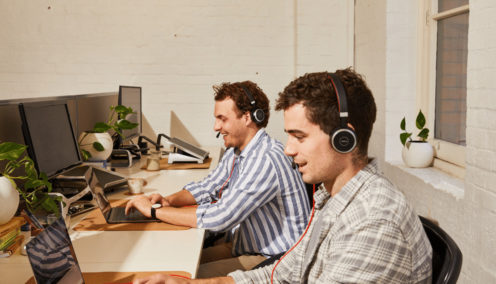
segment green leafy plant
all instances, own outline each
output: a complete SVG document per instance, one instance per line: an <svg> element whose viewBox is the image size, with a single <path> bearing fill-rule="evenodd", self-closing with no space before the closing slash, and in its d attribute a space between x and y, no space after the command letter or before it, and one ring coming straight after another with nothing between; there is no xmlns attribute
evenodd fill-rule
<svg viewBox="0 0 496 284"><path fill-rule="evenodd" d="M416 135L421 139L419 140L414 140L411 138L412 134L411 132L407 132L405 127L406 123L405 116L402 120L400 124L400 127L403 132L400 135L400 139L402 144L405 146L407 140L412 141L420 141L424 142L428 139L429 129L425 127L426 121L425 117L421 110L420 109L416 119L416 126L419 131L420 132Z"/></svg>
<svg viewBox="0 0 496 284"><path fill-rule="evenodd" d="M11 142L0 143L0 161L6 162L4 167L0 169L0 174L10 180L13 185L24 200L27 207L30 211L35 212L41 208L50 213L55 213L58 217L60 213L57 203L58 205L62 197L60 197L49 195L48 193L52 191L52 186L45 173L38 173L35 168L34 163L30 157L26 153L27 146ZM15 180L21 180L25 182L22 188L18 187ZM24 174L16 174L23 170Z"/></svg>
<svg viewBox="0 0 496 284"><path fill-rule="evenodd" d="M107 122L98 122L94 125L93 129L84 133L79 140L79 145L89 133L103 133L112 130L116 133L123 138L125 138L123 134L122 135L122 130L127 130L132 129L138 126L138 123L133 123L127 120L126 117L131 114L135 114L132 108L121 105L115 106L110 106L110 112L108 117ZM101 152L105 150L103 145L99 141L94 141L92 147L97 151ZM84 160L88 160L91 156L91 153L86 150L81 149L81 153Z"/></svg>

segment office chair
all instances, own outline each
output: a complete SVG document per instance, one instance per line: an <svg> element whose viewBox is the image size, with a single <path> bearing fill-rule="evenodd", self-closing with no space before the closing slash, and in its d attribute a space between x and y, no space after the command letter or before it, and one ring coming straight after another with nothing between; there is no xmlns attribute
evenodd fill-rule
<svg viewBox="0 0 496 284"><path fill-rule="evenodd" d="M442 229L431 221L419 215L422 224L431 244L433 250L432 267L432 283L440 284L443 283L456 283L460 273L462 264L462 254L459 248L452 238Z"/></svg>

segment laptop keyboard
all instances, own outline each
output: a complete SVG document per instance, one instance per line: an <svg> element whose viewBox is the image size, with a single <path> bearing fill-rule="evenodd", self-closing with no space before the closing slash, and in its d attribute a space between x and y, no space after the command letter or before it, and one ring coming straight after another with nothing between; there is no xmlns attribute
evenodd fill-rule
<svg viewBox="0 0 496 284"><path fill-rule="evenodd" d="M137 210L131 210L128 215L125 215L125 208L123 207L113 207L110 212L109 220L116 220L135 221L150 220L153 218L148 218L142 214L142 213Z"/></svg>

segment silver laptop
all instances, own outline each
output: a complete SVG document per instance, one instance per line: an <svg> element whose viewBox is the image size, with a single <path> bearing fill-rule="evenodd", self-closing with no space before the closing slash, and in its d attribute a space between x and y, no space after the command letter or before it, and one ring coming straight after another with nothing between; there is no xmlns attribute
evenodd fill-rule
<svg viewBox="0 0 496 284"><path fill-rule="evenodd" d="M84 283L83 277L63 218L61 216L53 223L34 238L26 244L26 250L32 269L36 283L46 283L73 284Z"/></svg>
<svg viewBox="0 0 496 284"><path fill-rule="evenodd" d="M102 186L101 186L94 171L88 181L91 192L107 223L111 224L120 223L137 223L154 222L158 222L161 220L146 217L142 213L137 210L133 210L127 215L125 215L125 207L111 207L110 203L104 193Z"/></svg>

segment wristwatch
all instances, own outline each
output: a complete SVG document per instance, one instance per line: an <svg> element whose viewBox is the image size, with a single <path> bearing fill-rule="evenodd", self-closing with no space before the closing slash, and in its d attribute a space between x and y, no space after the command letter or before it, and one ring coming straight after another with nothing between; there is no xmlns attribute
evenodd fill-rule
<svg viewBox="0 0 496 284"><path fill-rule="evenodd" d="M162 205L158 203L154 204L152 204L151 209L151 216L153 219L157 219L156 214L156 209L158 209L162 207Z"/></svg>

